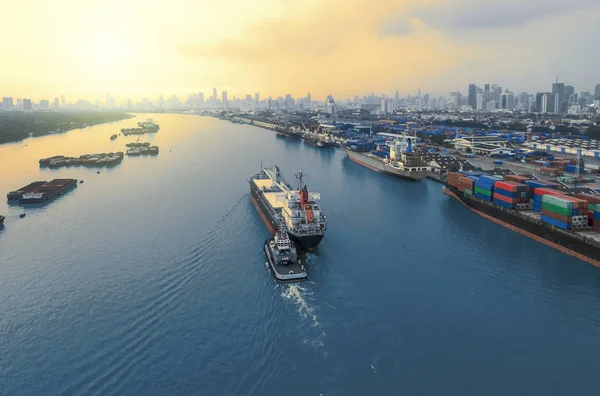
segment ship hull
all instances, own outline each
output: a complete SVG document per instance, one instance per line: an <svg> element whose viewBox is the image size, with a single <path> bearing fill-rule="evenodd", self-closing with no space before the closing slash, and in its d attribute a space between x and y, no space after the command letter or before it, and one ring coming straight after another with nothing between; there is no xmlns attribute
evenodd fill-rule
<svg viewBox="0 0 600 396"><path fill-rule="evenodd" d="M386 164L382 161L370 157L361 153L345 150L347 155L350 160L358 164L379 172L385 173L409 181L420 181L428 176L427 172L408 172L397 169Z"/></svg>
<svg viewBox="0 0 600 396"><path fill-rule="evenodd" d="M257 210L258 213L272 235L276 235L279 225L277 215L261 192L255 186L251 181L251 201ZM295 242L298 247L304 250L313 251L325 236L323 234L311 235L298 235L288 232L288 235L291 240Z"/></svg>
<svg viewBox="0 0 600 396"><path fill-rule="evenodd" d="M444 193L459 201L472 211L491 221L528 237L578 259L598 267L600 267L600 247L587 242L582 238L576 235L556 229L549 225L524 218L518 216L509 210L498 207L490 203L484 202L472 196L468 196L454 188L448 186L444 188Z"/></svg>

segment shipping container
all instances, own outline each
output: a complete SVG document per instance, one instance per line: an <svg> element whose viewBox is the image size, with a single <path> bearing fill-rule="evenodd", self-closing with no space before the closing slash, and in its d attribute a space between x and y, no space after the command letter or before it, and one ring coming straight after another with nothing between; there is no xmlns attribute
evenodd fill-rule
<svg viewBox="0 0 600 396"><path fill-rule="evenodd" d="M541 215L541 221L552 225L558 228L565 230L569 230L571 227L571 225L544 215Z"/></svg>
<svg viewBox="0 0 600 396"><path fill-rule="evenodd" d="M572 218L571 216L567 216L557 213L551 211L546 209L542 208L541 214L543 215L565 223L566 224L571 224L572 222Z"/></svg>
<svg viewBox="0 0 600 396"><path fill-rule="evenodd" d="M530 180L530 178L525 176L508 174L504 176L504 179L521 183L523 183L527 180Z"/></svg>
<svg viewBox="0 0 600 396"><path fill-rule="evenodd" d="M476 183L474 191L475 193L479 193L487 196L490 197L492 196L492 191L487 189L482 188L478 186Z"/></svg>

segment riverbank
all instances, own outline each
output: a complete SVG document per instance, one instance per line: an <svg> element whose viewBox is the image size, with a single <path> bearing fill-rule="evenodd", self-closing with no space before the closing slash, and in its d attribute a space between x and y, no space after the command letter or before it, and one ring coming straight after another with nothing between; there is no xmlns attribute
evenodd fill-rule
<svg viewBox="0 0 600 396"><path fill-rule="evenodd" d="M15 142L21 141L29 137L38 137L53 134L66 132L70 130L84 128L90 126L133 118L130 114L119 112L91 111L49 111L31 112L12 111L8 112L0 112L0 144Z"/></svg>

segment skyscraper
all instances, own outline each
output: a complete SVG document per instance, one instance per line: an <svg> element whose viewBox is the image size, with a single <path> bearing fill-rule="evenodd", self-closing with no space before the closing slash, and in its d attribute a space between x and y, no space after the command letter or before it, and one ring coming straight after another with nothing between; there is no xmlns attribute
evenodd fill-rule
<svg viewBox="0 0 600 396"><path fill-rule="evenodd" d="M2 107L7 110L9 110L13 108L13 98L11 97L4 97L2 101Z"/></svg>
<svg viewBox="0 0 600 396"><path fill-rule="evenodd" d="M23 99L23 109L26 110L31 110L32 108L32 103L30 99Z"/></svg>
<svg viewBox="0 0 600 396"><path fill-rule="evenodd" d="M490 84L484 84L484 88L483 93L484 103L486 103L492 99L490 89Z"/></svg>
<svg viewBox="0 0 600 396"><path fill-rule="evenodd" d="M49 102L48 100L42 99L39 103L39 109L49 109Z"/></svg>
<svg viewBox="0 0 600 396"><path fill-rule="evenodd" d="M594 92L594 96L595 100L600 100L600 84L596 84L595 87Z"/></svg>
<svg viewBox="0 0 600 396"><path fill-rule="evenodd" d="M396 89L393 102L393 106L392 110L394 111L399 109L400 105L400 100L399 91L397 90Z"/></svg>
<svg viewBox="0 0 600 396"><path fill-rule="evenodd" d="M492 87L492 100L494 100L497 106L500 102L500 98L502 93L502 87L496 84L493 84Z"/></svg>
<svg viewBox="0 0 600 396"><path fill-rule="evenodd" d="M311 95L310 91L307 95L307 103L310 107L311 103Z"/></svg>
<svg viewBox="0 0 600 396"><path fill-rule="evenodd" d="M467 104L473 109L475 110L477 107L477 86L474 84L469 84L468 89L468 100Z"/></svg>
<svg viewBox="0 0 600 396"><path fill-rule="evenodd" d="M477 93L476 101L477 103L476 109L479 110L483 110L484 102L484 97L483 93L479 92L481 93Z"/></svg>
<svg viewBox="0 0 600 396"><path fill-rule="evenodd" d="M214 102L216 102L217 96L217 91L215 87L213 87L213 94L212 98Z"/></svg>
<svg viewBox="0 0 600 396"><path fill-rule="evenodd" d="M66 107L66 103L65 98L62 94L60 98L61 108L65 108Z"/></svg>
<svg viewBox="0 0 600 396"><path fill-rule="evenodd" d="M58 97L55 97L54 102L53 100L52 108L55 109L55 110L59 108L59 101Z"/></svg>
<svg viewBox="0 0 600 396"><path fill-rule="evenodd" d="M222 105L223 107L227 107L228 106L227 91L222 91ZM217 90L213 91L216 92L216 91Z"/></svg>
<svg viewBox="0 0 600 396"><path fill-rule="evenodd" d="M563 108L564 107L563 103L565 102L565 87L564 83L559 83L558 80L556 82L552 84L552 94L554 95L558 95L558 106L555 106L554 112L559 113L565 112Z"/></svg>

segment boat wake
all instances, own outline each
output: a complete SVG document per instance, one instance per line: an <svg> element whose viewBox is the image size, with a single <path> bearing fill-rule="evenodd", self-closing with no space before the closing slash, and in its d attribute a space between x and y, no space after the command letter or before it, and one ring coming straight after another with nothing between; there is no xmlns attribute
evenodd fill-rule
<svg viewBox="0 0 600 396"><path fill-rule="evenodd" d="M310 329L320 329L316 337L306 338L302 340L303 343L315 347L320 347L324 346L323 339L327 334L322 330L321 324L318 320L316 312L318 310L318 306L314 305L314 293L306 287L296 284L284 285L284 289L281 294L284 300L293 302L298 307L297 311L300 317L301 318L307 320L310 325Z"/></svg>

